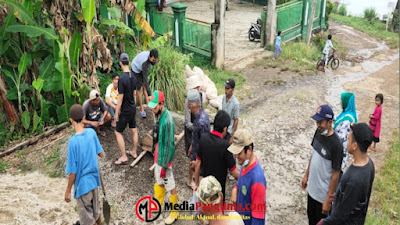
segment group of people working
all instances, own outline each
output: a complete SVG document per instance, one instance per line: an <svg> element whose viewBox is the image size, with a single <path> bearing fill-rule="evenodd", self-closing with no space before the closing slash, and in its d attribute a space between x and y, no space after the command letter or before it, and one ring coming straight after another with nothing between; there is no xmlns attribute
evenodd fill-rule
<svg viewBox="0 0 400 225"><path fill-rule="evenodd" d="M100 187L100 176L96 156L104 157L104 152L96 134L104 135L100 127L110 121L115 130L115 135L122 155L113 164L118 165L127 164L129 154L136 159L138 136L136 125L136 97L138 98L141 116L146 117L142 102L141 90L143 91L147 105L154 113L153 144L152 150L156 165L154 171L155 182L154 187L154 196L162 206L166 191L170 192L170 202L174 205L178 203L178 197L172 165L175 154L175 122L165 103L165 98L174 96L165 96L163 92L157 90L150 94L147 73L148 69L158 61L158 50L152 50L139 53L131 63L127 54L123 53L120 57L120 65L123 72L121 76L114 74L106 95L106 103L103 102L98 91L92 90L88 100L81 106L77 104L70 108L70 120L75 129L75 133L71 138L68 145L68 156L66 172L70 176L64 198L68 203L71 199L71 190L74 185L74 196L77 201L80 224L100 224L97 186ZM250 225L265 224L266 207L256 207L265 204L266 182L264 172L254 152L255 145L250 131L239 128L239 100L234 96L235 82L231 77L225 83L225 94L222 101L222 110L218 111L211 125L208 115L202 106L201 84L194 82L189 89L185 103L185 149L189 162L188 185L203 204L221 204L225 203L226 183L228 175L237 180L233 188L230 199L237 207L238 218L218 219L218 215L225 215L225 211L203 210L203 215L216 215L207 221L199 220L200 223L237 225L242 224ZM363 224L367 210L374 176L374 165L366 153L372 142L379 142L382 95L376 95L377 108L371 118L370 126L363 123L357 124L354 93L343 93L341 97L343 111L335 121L333 110L327 105L320 106L316 114L312 117L318 125L312 143L313 150L309 165L300 186L308 190L307 212L310 224ZM127 154L122 133L128 124L133 137L133 150ZM168 217L164 220L165 224L171 224L178 218L179 212L173 207ZM354 164L347 166L348 152L354 156ZM240 171L235 165L241 165Z"/></svg>

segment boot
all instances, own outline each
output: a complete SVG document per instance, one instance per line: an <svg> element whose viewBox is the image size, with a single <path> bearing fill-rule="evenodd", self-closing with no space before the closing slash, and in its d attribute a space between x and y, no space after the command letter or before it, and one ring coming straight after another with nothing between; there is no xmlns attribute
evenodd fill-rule
<svg viewBox="0 0 400 225"><path fill-rule="evenodd" d="M169 216L164 220L165 224L169 225L173 223L177 218L179 214L176 210L172 210ZM175 195L171 195L170 200L173 205L177 204L178 200L178 197L176 193Z"/></svg>
<svg viewBox="0 0 400 225"><path fill-rule="evenodd" d="M163 204L164 206L163 202L165 195L165 188L157 184L155 184L154 187L154 195L156 196L154 196L159 202L161 206L161 210L163 210Z"/></svg>

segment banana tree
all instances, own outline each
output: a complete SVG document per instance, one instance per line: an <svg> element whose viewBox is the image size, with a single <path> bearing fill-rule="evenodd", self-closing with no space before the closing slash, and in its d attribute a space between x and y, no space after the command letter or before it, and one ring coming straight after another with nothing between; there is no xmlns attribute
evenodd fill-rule
<svg viewBox="0 0 400 225"><path fill-rule="evenodd" d="M21 116L22 114L22 108L21 93L22 93L27 90L31 89L31 86L21 81L22 75L25 73L27 65L28 58L27 53L24 53L19 63L18 68L18 74L13 73L5 69L1 69L2 73L12 80L15 86L7 93L7 98L11 100L17 99L18 101L18 109Z"/></svg>

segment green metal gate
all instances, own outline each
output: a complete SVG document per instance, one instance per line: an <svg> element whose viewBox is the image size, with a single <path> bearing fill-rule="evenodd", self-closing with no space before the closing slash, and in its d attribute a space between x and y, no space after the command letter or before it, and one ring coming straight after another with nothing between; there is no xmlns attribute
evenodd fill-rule
<svg viewBox="0 0 400 225"><path fill-rule="evenodd" d="M184 44L183 49L188 50L210 58L211 56L211 24L205 22L187 18L185 18L184 23L184 35L183 33Z"/></svg>
<svg viewBox="0 0 400 225"><path fill-rule="evenodd" d="M156 11L153 16L154 24L153 22L153 27L152 27L155 33L159 35L162 35L169 32L173 32L174 30L174 16L171 14L163 12Z"/></svg>
<svg viewBox="0 0 400 225"><path fill-rule="evenodd" d="M312 0L300 0L296 1L292 1L276 6L277 14L277 31L282 31L282 41L287 41L299 37L305 38L306 36L308 25L308 20L311 13L311 8ZM325 14L326 0L317 0L317 3L314 17L312 27L313 25L313 30L319 28L325 28Z"/></svg>

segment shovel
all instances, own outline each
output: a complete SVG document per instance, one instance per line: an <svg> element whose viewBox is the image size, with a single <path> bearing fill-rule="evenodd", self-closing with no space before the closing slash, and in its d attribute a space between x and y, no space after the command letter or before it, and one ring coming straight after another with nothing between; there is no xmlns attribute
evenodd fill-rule
<svg viewBox="0 0 400 225"><path fill-rule="evenodd" d="M106 194L101 173L100 174L100 178L102 190L104 195L103 202L103 213L104 219L107 225L109 224L110 220L110 206L106 198Z"/></svg>

